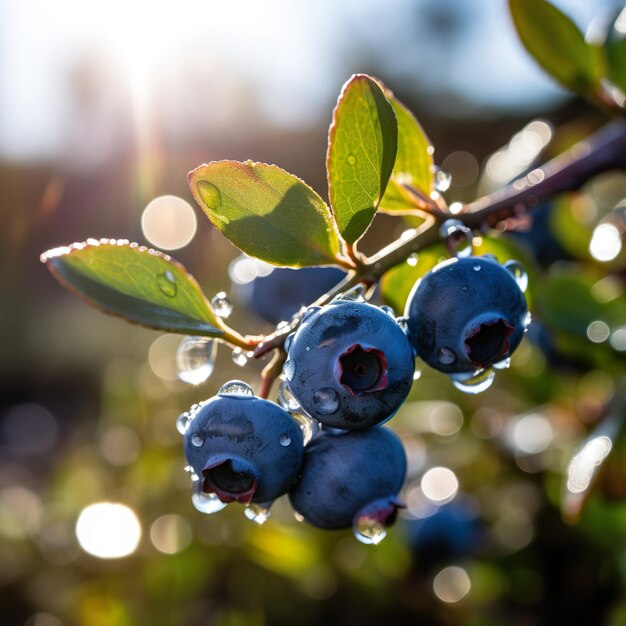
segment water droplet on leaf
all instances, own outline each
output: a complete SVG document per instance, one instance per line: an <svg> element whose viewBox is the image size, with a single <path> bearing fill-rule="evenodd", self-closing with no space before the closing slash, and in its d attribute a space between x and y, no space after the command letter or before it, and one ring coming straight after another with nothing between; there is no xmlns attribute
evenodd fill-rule
<svg viewBox="0 0 626 626"><path fill-rule="evenodd" d="M206 181L202 180L197 183L197 189L201 199L208 208L215 210L221 205L221 196L217 187Z"/></svg>
<svg viewBox="0 0 626 626"><path fill-rule="evenodd" d="M193 336L187 336L181 342L176 353L176 359L177 375L179 379L186 383L196 385L204 382L209 378L213 371L217 352L217 343L209 339Z"/></svg>
<svg viewBox="0 0 626 626"><path fill-rule="evenodd" d="M211 305L216 315L221 318L227 318L232 312L233 306L230 300L225 292L221 291L214 296L211 300Z"/></svg>
<svg viewBox="0 0 626 626"><path fill-rule="evenodd" d="M168 297L172 298L176 296L177 292L177 285L176 280L173 274L169 270L164 273L158 274L156 278L157 285L161 292Z"/></svg>

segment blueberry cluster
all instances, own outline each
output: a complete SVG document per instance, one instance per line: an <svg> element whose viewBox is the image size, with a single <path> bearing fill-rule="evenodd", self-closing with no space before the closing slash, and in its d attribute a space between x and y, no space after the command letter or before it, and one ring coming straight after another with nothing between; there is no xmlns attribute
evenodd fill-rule
<svg viewBox="0 0 626 626"><path fill-rule="evenodd" d="M272 501L286 493L298 517L321 529L340 529L352 526L357 537L366 544L380 541L402 505L398 497L405 478L407 463L402 443L394 432L381 425L395 414L411 390L417 356L436 369L453 376L477 375L506 360L519 343L527 323L527 307L517 271L520 266L503 266L491 257L449 258L425 275L414 287L407 304L406 319L396 319L391 309L372 305L359 296L343 296L322 307L312 306L300 314L298 329L285 339L286 356L278 404L254 396L251 388L237 380L225 384L216 395L186 415L183 426L185 451L202 510L218 510L230 502L245 503L248 517L262 522L267 518Z"/></svg>

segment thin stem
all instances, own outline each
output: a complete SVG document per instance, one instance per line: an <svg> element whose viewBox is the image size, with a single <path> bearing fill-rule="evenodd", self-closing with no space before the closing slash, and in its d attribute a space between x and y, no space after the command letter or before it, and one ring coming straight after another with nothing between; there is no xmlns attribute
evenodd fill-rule
<svg viewBox="0 0 626 626"><path fill-rule="evenodd" d="M274 381L279 377L284 363L286 359L286 352L278 347L274 352L273 358L263 370L261 376L261 384L258 397L267 399Z"/></svg>

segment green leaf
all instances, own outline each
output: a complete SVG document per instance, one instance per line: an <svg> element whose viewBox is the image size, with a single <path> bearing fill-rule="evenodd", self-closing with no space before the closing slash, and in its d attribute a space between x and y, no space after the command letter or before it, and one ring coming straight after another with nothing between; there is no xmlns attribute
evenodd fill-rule
<svg viewBox="0 0 626 626"><path fill-rule="evenodd" d="M599 79L596 58L591 46L586 43L583 35L574 23L558 9L544 0L509 0L512 17L520 39L528 51L543 68L548 73L565 87L582 94L587 94L595 88Z"/></svg>
<svg viewBox="0 0 626 626"><path fill-rule="evenodd" d="M432 154L433 150L431 143L415 117L393 94L390 90L385 90L385 94L392 106L395 113L398 125L398 142L397 155L391 179L379 208L386 212L404 212L415 208L402 185L406 184L416 189L426 196L430 195L433 190L434 166Z"/></svg>
<svg viewBox="0 0 626 626"><path fill-rule="evenodd" d="M393 108L376 81L365 75L355 75L344 85L333 114L333 121L329 130L327 166L330 202L340 233L350 245L362 236L369 226L382 199L394 166L398 143L398 127Z"/></svg>
<svg viewBox="0 0 626 626"><path fill-rule="evenodd" d="M338 264L339 238L329 209L321 197L300 179L276 166L251 162L219 161L203 165L189 173L189 184L194 197L209 219L234 245L247 254L275 265L298 267L317 265Z"/></svg>
<svg viewBox="0 0 626 626"><path fill-rule="evenodd" d="M626 92L626 6L619 14L611 26L609 30L605 44L606 58L608 65L608 77L614 83L624 92Z"/></svg>
<svg viewBox="0 0 626 626"><path fill-rule="evenodd" d="M131 322L168 332L219 337L225 334L219 321L197 282L180 263L161 253L124 240L91 240L47 251L40 257L61 284L91 305L111 314L119 316Z"/></svg>

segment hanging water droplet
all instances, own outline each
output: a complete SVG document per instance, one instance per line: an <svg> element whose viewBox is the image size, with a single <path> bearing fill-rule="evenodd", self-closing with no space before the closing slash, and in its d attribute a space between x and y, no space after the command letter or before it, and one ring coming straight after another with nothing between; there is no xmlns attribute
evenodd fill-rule
<svg viewBox="0 0 626 626"><path fill-rule="evenodd" d="M245 382L238 380L232 380L222 385L218 392L218 396L236 396L253 397L254 395L253 389Z"/></svg>
<svg viewBox="0 0 626 626"><path fill-rule="evenodd" d="M232 312L233 306L230 300L225 292L221 291L214 296L211 300L211 305L215 314L221 318L227 318Z"/></svg>
<svg viewBox="0 0 626 626"><path fill-rule="evenodd" d="M286 337L284 342L283 347L286 352L289 352L291 346L296 332L292 332Z"/></svg>
<svg viewBox="0 0 626 626"><path fill-rule="evenodd" d="M441 225L439 233L450 252L461 258L465 258L471 256L473 252L473 237L471 229L460 221L455 219L448 219Z"/></svg>
<svg viewBox="0 0 626 626"><path fill-rule="evenodd" d="M303 445L307 445L313 437L320 429L320 424L314 419L302 410L290 412L291 416L298 424L302 432L303 438Z"/></svg>
<svg viewBox="0 0 626 626"><path fill-rule="evenodd" d="M180 380L189 384L197 385L204 382L209 378L213 371L217 352L217 343L212 340L194 336L187 336L181 342L176 353L176 359L177 375Z"/></svg>
<svg viewBox="0 0 626 626"><path fill-rule="evenodd" d="M383 305L379 307L381 310L394 319L396 315L394 310L391 306Z"/></svg>
<svg viewBox="0 0 626 626"><path fill-rule="evenodd" d="M454 351L446 347L441 347L438 351L437 357L439 362L443 365L449 365L453 364L456 360L456 355Z"/></svg>
<svg viewBox="0 0 626 626"><path fill-rule="evenodd" d="M294 512L294 517L296 521L300 523L304 522L304 516L297 512Z"/></svg>
<svg viewBox="0 0 626 626"><path fill-rule="evenodd" d="M468 394L477 394L483 392L491 386L495 377L495 373L490 367L473 373L451 374L450 377L455 387L461 391Z"/></svg>
<svg viewBox="0 0 626 626"><path fill-rule="evenodd" d="M206 493L202 491L202 481L197 480L192 485L192 496L191 498L193 506L199 511L206 514L212 514L223 510L227 505L221 501L219 499L217 495L213 493Z"/></svg>
<svg viewBox="0 0 626 626"><path fill-rule="evenodd" d="M422 375L422 371L418 369L415 369L413 376L413 381L416 381L420 379Z"/></svg>
<svg viewBox="0 0 626 626"><path fill-rule="evenodd" d="M288 382L282 381L279 386L278 393L278 404L283 408L288 411L296 411L300 409L300 405L290 390Z"/></svg>
<svg viewBox="0 0 626 626"><path fill-rule="evenodd" d="M417 265L418 261L418 257L417 253L412 253L407 257L406 261L408 265L414 267Z"/></svg>
<svg viewBox="0 0 626 626"><path fill-rule="evenodd" d="M204 443L204 436L199 433L194 433L191 438L191 442L194 447L202 447Z"/></svg>
<svg viewBox="0 0 626 626"><path fill-rule="evenodd" d="M187 465L183 468L184 470L184 471L189 473L193 473L193 467L191 465Z"/></svg>
<svg viewBox="0 0 626 626"><path fill-rule="evenodd" d="M528 286L528 275L523 265L519 262L515 260L510 260L505 262L504 266L511 274L515 280L519 287L522 292L525 292Z"/></svg>
<svg viewBox="0 0 626 626"><path fill-rule="evenodd" d="M357 540L368 545L376 545L382 541L387 535L386 529L383 523L374 518L361 515L356 520L353 527L353 533Z"/></svg>
<svg viewBox="0 0 626 626"><path fill-rule="evenodd" d="M200 180L196 186L198 192L202 200L207 206L209 208L215 210L221 205L221 196L217 187L205 180Z"/></svg>
<svg viewBox="0 0 626 626"><path fill-rule="evenodd" d="M287 381L293 380L296 370L296 365L294 360L288 359L283 366L283 373Z"/></svg>
<svg viewBox="0 0 626 626"><path fill-rule="evenodd" d="M496 363L493 363L492 367L496 370L502 370L507 369L510 367L511 363L511 358L507 358L503 360Z"/></svg>
<svg viewBox="0 0 626 626"><path fill-rule="evenodd" d="M321 307L317 306L311 306L306 309L302 315L301 319L301 323L303 323L319 310L321 310Z"/></svg>
<svg viewBox="0 0 626 626"><path fill-rule="evenodd" d="M291 439L289 435L287 434L282 434L279 438L279 444L284 447L288 447L291 443Z"/></svg>
<svg viewBox="0 0 626 626"><path fill-rule="evenodd" d="M190 414L188 412L184 412L178 416L176 423L176 429L181 435L185 434L191 422Z"/></svg>
<svg viewBox="0 0 626 626"><path fill-rule="evenodd" d="M396 318L396 321L398 325L405 334L408 332L408 318L404 316Z"/></svg>
<svg viewBox="0 0 626 626"><path fill-rule="evenodd" d="M265 523L271 515L270 507L272 502L260 504L258 503L252 503L246 506L244 510L244 514L247 519L261 525Z"/></svg>
<svg viewBox="0 0 626 626"><path fill-rule="evenodd" d="M532 321L532 315L530 311L528 311L525 316L523 324L524 324L524 332L528 332L528 328Z"/></svg>
<svg viewBox="0 0 626 626"><path fill-rule="evenodd" d="M434 183L434 189L438 192L444 192L448 190L451 184L452 180L451 174L445 171L438 167L435 167L433 185Z"/></svg>
<svg viewBox="0 0 626 626"><path fill-rule="evenodd" d="M477 272L481 271L481 266L479 265L475 265L472 267L473 271Z"/></svg>
<svg viewBox="0 0 626 626"><path fill-rule="evenodd" d="M172 298L176 296L177 292L177 285L176 280L174 276L171 271L168 270L165 272L157 275L156 279L157 285L161 292L168 297Z"/></svg>
<svg viewBox="0 0 626 626"><path fill-rule="evenodd" d="M325 415L329 415L335 413L339 407L339 395L332 387L325 387L313 393L313 402L316 404L318 412Z"/></svg>
<svg viewBox="0 0 626 626"><path fill-rule="evenodd" d="M250 357L250 353L241 349L237 347L232 350L231 357L234 364L240 367L244 367L247 364Z"/></svg>

